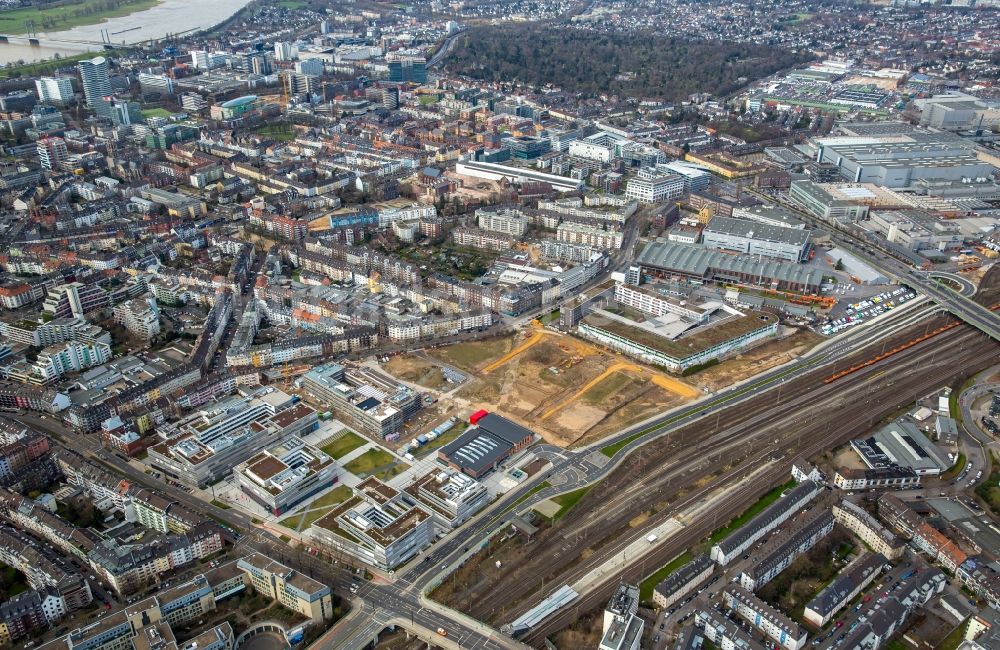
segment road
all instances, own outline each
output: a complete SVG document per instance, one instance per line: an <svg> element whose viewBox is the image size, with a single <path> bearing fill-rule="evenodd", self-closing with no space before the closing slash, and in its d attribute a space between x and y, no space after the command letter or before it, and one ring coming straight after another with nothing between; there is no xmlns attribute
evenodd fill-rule
<svg viewBox="0 0 1000 650"><path fill-rule="evenodd" d="M767 194L750 190L756 196L770 203L779 205L793 211L807 222L830 232L833 241L887 277L908 285L934 300L960 319L983 332L996 341L1000 341L1000 315L975 302L962 291L958 291L945 287L931 277L936 274L916 270L910 265L899 261L892 256L892 252L882 246L873 235L865 239L843 228L821 221L790 201Z"/></svg>

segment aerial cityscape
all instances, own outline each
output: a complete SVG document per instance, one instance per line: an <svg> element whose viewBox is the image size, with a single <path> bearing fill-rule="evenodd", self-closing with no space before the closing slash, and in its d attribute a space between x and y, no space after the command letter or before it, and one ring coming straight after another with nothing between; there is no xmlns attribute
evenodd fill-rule
<svg viewBox="0 0 1000 650"><path fill-rule="evenodd" d="M1000 650L1000 0L215 0L0 0L0 647L48 650Z"/></svg>

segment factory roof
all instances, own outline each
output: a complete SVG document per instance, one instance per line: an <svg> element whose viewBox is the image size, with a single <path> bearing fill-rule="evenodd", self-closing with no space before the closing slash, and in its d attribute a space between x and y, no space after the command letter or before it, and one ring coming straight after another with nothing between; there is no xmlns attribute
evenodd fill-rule
<svg viewBox="0 0 1000 650"><path fill-rule="evenodd" d="M752 255L732 255L698 245L669 242L667 243L650 243L644 248L637 261L641 265L653 268L706 277L710 269L725 272L753 275L801 285L819 287L822 283L822 273L820 269L797 264L768 260L762 261Z"/></svg>

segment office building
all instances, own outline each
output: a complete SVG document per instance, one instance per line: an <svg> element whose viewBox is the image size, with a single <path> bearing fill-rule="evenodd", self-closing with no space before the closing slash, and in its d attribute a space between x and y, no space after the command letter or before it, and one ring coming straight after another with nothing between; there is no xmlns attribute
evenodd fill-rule
<svg viewBox="0 0 1000 650"><path fill-rule="evenodd" d="M68 149L64 139L60 137L52 136L42 138L38 141L36 146L39 163L43 168L51 170L58 170L64 162L68 159L69 155Z"/></svg>
<svg viewBox="0 0 1000 650"><path fill-rule="evenodd" d="M280 41L274 43L274 57L275 61L287 62L292 61L298 58L298 48L293 43Z"/></svg>
<svg viewBox="0 0 1000 650"><path fill-rule="evenodd" d="M681 600L712 574L715 565L707 555L701 554L673 572L664 580L656 585L653 592L653 603L661 609L667 609Z"/></svg>
<svg viewBox="0 0 1000 650"><path fill-rule="evenodd" d="M427 83L426 59L424 57L410 56L398 54L392 54L387 57L389 72L389 81L396 83L413 82L411 83L422 84Z"/></svg>
<svg viewBox="0 0 1000 650"><path fill-rule="evenodd" d="M637 615L639 602L639 590L638 586L621 583L604 611L602 637L598 650L639 650L644 627L644 620Z"/></svg>
<svg viewBox="0 0 1000 650"><path fill-rule="evenodd" d="M815 481L804 481L793 488L745 524L712 547L711 556L714 561L724 566L743 553L757 541L789 519L805 505L819 494L821 488Z"/></svg>
<svg viewBox="0 0 1000 650"><path fill-rule="evenodd" d="M722 251L761 257L766 257L796 263L807 259L810 246L810 231L806 230L766 224L715 215L702 230L702 243L707 247Z"/></svg>
<svg viewBox="0 0 1000 650"><path fill-rule="evenodd" d="M52 77L44 76L35 81L36 91L41 102L59 105L65 105L69 103L73 100L74 96L72 81L69 77Z"/></svg>
<svg viewBox="0 0 1000 650"><path fill-rule="evenodd" d="M421 399L419 394L385 374L366 367L349 368L333 362L313 368L302 377L302 387L319 400L327 404L340 416L372 435L385 439L394 439L407 419L413 416L421 407Z"/></svg>
<svg viewBox="0 0 1000 650"><path fill-rule="evenodd" d="M88 60L81 60L78 65L86 106L96 109L99 115L103 113L97 109L106 103L112 95L112 87L110 82L107 59L101 55Z"/></svg>
<svg viewBox="0 0 1000 650"><path fill-rule="evenodd" d="M627 199L639 201L643 203L654 203L680 197L685 191L685 176L675 173L670 173L659 171L655 168L642 168L627 182L625 194Z"/></svg>
<svg viewBox="0 0 1000 650"><path fill-rule="evenodd" d="M455 528L463 523L487 505L491 498L489 492L483 484L465 474L445 469L435 469L406 487L404 491L423 504L439 521L442 528Z"/></svg>
<svg viewBox="0 0 1000 650"><path fill-rule="evenodd" d="M323 584L270 558L259 553L253 553L237 561L237 567L248 576L250 585L258 593L305 617L311 621L319 623L330 620L334 615L332 600L332 592L329 586Z"/></svg>
<svg viewBox="0 0 1000 650"><path fill-rule="evenodd" d="M829 223L846 222L854 222L862 220L869 214L869 201L876 197L876 193L863 186L840 188L834 184L821 184L808 180L796 180L791 183L789 198L814 216Z"/></svg>
<svg viewBox="0 0 1000 650"><path fill-rule="evenodd" d="M171 96L175 94L175 87L174 80L166 74L148 71L138 73L138 80L143 93L151 93L163 96Z"/></svg>
<svg viewBox="0 0 1000 650"><path fill-rule="evenodd" d="M299 437L291 436L268 448L235 467L234 472L241 491L262 506L276 515L286 512L320 492L334 485L337 479L337 467L332 458L315 447L308 445Z"/></svg>
<svg viewBox="0 0 1000 650"><path fill-rule="evenodd" d="M766 636L787 650L800 650L805 646L807 634L797 623L750 592L738 585L733 585L726 588L722 595L724 603L735 613Z"/></svg>
<svg viewBox="0 0 1000 650"><path fill-rule="evenodd" d="M369 477L353 488L354 496L336 507L329 513L313 523L307 534L318 543L348 554L376 567L391 570L410 559L433 543L435 532L434 517L425 507L374 477Z"/></svg>
<svg viewBox="0 0 1000 650"><path fill-rule="evenodd" d="M69 318L84 319L86 314L94 310L108 307L110 303L110 296L106 291L96 284L85 284L78 282L74 282L54 287L50 289L43 304L43 311L57 318Z"/></svg>

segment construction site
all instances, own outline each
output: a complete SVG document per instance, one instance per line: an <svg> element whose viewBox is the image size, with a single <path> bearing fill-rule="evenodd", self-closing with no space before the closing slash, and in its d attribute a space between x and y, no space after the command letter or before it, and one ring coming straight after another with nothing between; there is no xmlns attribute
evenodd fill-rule
<svg viewBox="0 0 1000 650"><path fill-rule="evenodd" d="M452 345L428 351L433 356L468 373L471 379L450 397L470 409L485 409L501 413L532 428L552 444L567 446L583 444L692 400L701 394L700 390L687 382L654 369L628 360L592 344L547 328L535 323L518 335Z"/></svg>
<svg viewBox="0 0 1000 650"><path fill-rule="evenodd" d="M882 326L881 335L860 333L857 347L837 364L850 372L840 375L819 363L774 391L750 391L740 405L676 427L634 449L611 444L608 455L611 459L591 484L573 488L571 504L554 517L534 517L539 530L529 539L503 530L438 586L431 596L474 617L499 625L511 621L566 584L582 595L571 607L558 611L531 629L522 640L534 646L599 608L621 581L639 584L685 551L703 550L710 535L748 508L764 493L787 479L790 463L796 457L812 458L880 425L883 419L893 415L906 395L925 394L945 382L958 381L996 362L997 344L966 325L947 327L956 319L927 311L914 321L899 317L899 327ZM975 300L990 307L1000 301L1000 273L994 272ZM535 509L535 504L512 508L514 513ZM652 532L659 534L655 544L643 541ZM643 550L625 559L638 542ZM882 349L895 351L883 357ZM570 495L549 497L557 501Z"/></svg>

